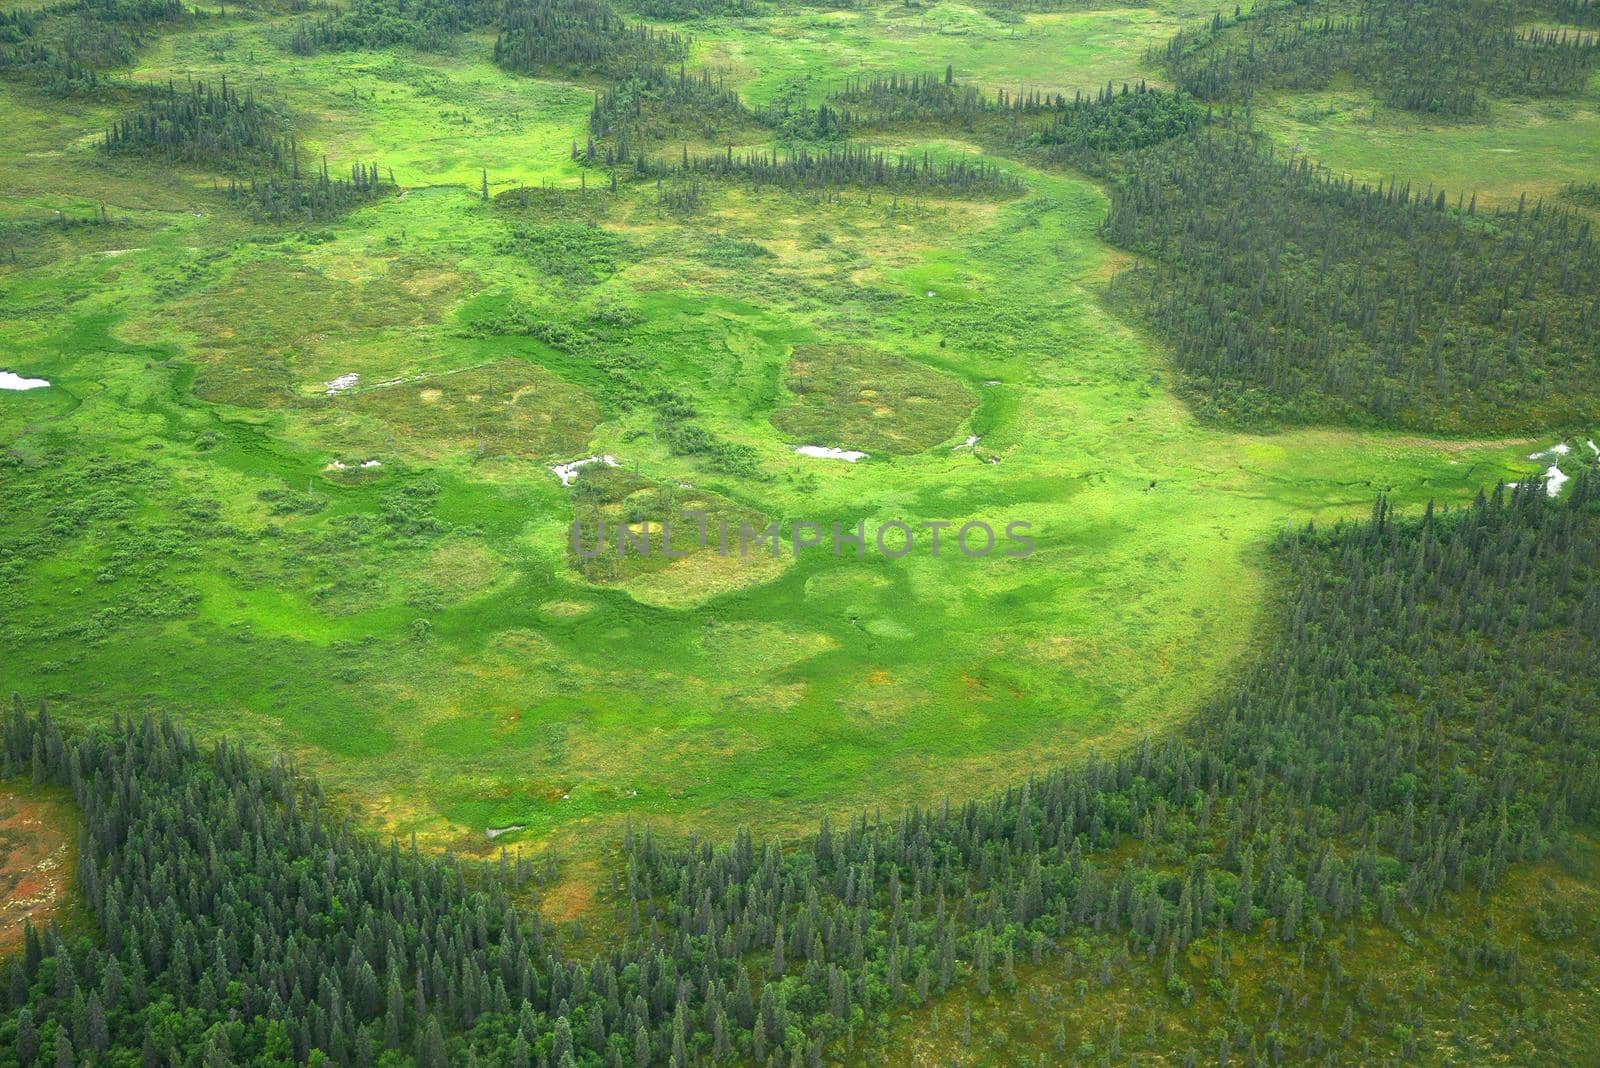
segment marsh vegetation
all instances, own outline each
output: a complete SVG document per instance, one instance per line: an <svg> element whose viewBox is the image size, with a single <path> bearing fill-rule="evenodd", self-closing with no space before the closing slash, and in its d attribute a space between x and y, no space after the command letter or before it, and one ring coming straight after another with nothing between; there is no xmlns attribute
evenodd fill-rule
<svg viewBox="0 0 1600 1068"><path fill-rule="evenodd" d="M1578 1056L1595 1019L1596 557L1600 46L1589 0L1204 4L527 0L183 5L94 1L5 7L0 26L0 688L23 695L2 731L7 791L84 830L73 904L32 926L4 973L0 1050L23 1063L630 1064L712 1062L1105 1063L1550 1063ZM1037 549L1027 556L587 556L572 547L572 523L649 533L688 511L737 526L1029 521Z"/></svg>

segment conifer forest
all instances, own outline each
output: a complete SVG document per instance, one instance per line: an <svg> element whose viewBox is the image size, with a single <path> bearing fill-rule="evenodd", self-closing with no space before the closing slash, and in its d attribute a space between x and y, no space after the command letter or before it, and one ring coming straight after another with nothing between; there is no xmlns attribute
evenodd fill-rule
<svg viewBox="0 0 1600 1068"><path fill-rule="evenodd" d="M0 1068L918 1066L1600 1066L1600 2L1589 0L0 0Z"/></svg>

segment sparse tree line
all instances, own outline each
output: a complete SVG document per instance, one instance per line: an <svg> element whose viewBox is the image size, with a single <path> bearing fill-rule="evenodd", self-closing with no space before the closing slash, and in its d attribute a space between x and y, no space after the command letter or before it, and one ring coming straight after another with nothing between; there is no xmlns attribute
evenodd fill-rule
<svg viewBox="0 0 1600 1068"><path fill-rule="evenodd" d="M1175 989L1188 983L1182 950L1198 940L1264 938L1312 944L1359 919L1398 924L1458 893L1488 892L1512 864L1546 855L1571 828L1593 826L1600 795L1600 691L1600 502L1586 473L1556 502L1536 480L1455 511L1402 520L1380 500L1369 521L1283 535L1276 553L1290 587L1282 633L1246 676L1172 737L1023 782L985 801L859 817L796 842L666 843L630 829L615 886L627 933L585 962L565 958L553 929L517 904L533 872L527 862L474 865L369 840L328 808L312 780L279 763L265 767L228 742L205 749L171 723L148 718L68 735L51 715L13 709L0 733L4 771L71 787L84 819L78 877L96 936L29 931L24 954L5 963L0 1051L17 1063L242 1063L628 1065L710 1063L817 1064L850 1048L890 1013L966 983L981 992L1013 982L1018 961L1057 954L1077 930L1112 934L1128 953L1164 959ZM1259 1051L1258 1064L1320 1057L1342 1040L1312 1024L1234 1018L1220 1048ZM1318 948L1308 965L1352 1012L1363 1003L1336 950ZM1488 944L1462 947L1477 959L1508 952Z"/></svg>
<svg viewBox="0 0 1600 1068"><path fill-rule="evenodd" d="M1361 0L1355 3L1304 3L1299 0L1273 0L1227 19L1219 12L1207 28L1180 33L1152 57L1165 64L1176 86L1206 101L1249 103L1261 89L1311 90L1325 88L1340 74L1372 86L1388 105L1406 110L1467 117L1482 113L1491 97L1546 97L1581 92L1600 63L1600 35L1569 30L1520 29L1522 22L1548 15L1579 21L1593 18L1593 5L1557 0L1554 6L1526 0Z"/></svg>
<svg viewBox="0 0 1600 1068"><path fill-rule="evenodd" d="M1048 13L1079 10L1105 10L1104 0L989 0L983 10L992 17L1000 18L1004 15L1019 13ZM1148 7L1150 0L1132 0L1125 6L1132 7Z"/></svg>
<svg viewBox="0 0 1600 1068"><path fill-rule="evenodd" d="M287 45L299 55L326 50L369 49L405 44L431 51L448 51L462 32L489 27L497 29L493 60L507 70L529 74L605 74L616 77L640 65L676 63L685 57L689 38L627 19L605 0L358 0L348 8L334 8L297 24ZM670 5L685 0L657 0Z"/></svg>
<svg viewBox="0 0 1600 1068"><path fill-rule="evenodd" d="M499 30L493 53L496 62L513 71L619 74L639 64L674 64L684 59L689 38L626 20L604 0L356 0L348 6L329 5L293 23L282 44L296 54L405 45L435 52L450 49L462 32L492 26ZM44 6L0 12L0 74L26 78L58 92L89 90L102 86L106 71L132 62L138 48L162 27L205 16L177 0L65 0ZM310 5L297 1L292 9L305 12Z"/></svg>
<svg viewBox="0 0 1600 1068"><path fill-rule="evenodd" d="M396 188L392 173L383 174L377 164L351 163L347 177L332 173L325 158L314 173L306 176L297 168L268 170L245 179L230 179L228 189L230 199L260 217L276 222L306 222L333 219L364 203L392 193Z"/></svg>
<svg viewBox="0 0 1600 1068"><path fill-rule="evenodd" d="M460 33L491 24L503 8L504 0L356 0L347 7L331 6L317 16L297 21L287 42L292 53L307 55L322 51L377 49L403 44L426 51L448 51Z"/></svg>
<svg viewBox="0 0 1600 1068"><path fill-rule="evenodd" d="M829 101L848 114L853 110L856 114L841 121L845 127L926 122L967 122L978 116L1004 110L1039 111L1065 104L1062 96L1033 93L1009 95L1003 91L994 98L974 86L956 83L952 67L948 66L942 75L932 73L879 75L868 78L852 77L840 88L827 94Z"/></svg>
<svg viewBox="0 0 1600 1068"><path fill-rule="evenodd" d="M757 122L755 114L744 106L737 93L708 71L691 74L681 65L674 73L659 64L641 64L595 95L589 118L589 138L582 158L595 163L608 150L612 160L631 158L632 149L690 135L706 140L718 140L727 129ZM611 142L608 149L597 147L597 141Z"/></svg>
<svg viewBox="0 0 1600 1068"><path fill-rule="evenodd" d="M288 167L298 153L278 114L259 103L250 89L241 94L222 76L219 87L204 81L192 80L182 87L172 82L153 91L139 110L112 123L103 137L102 148L111 153L157 156L169 162L201 163L232 170Z"/></svg>
<svg viewBox="0 0 1600 1068"><path fill-rule="evenodd" d="M741 181L757 187L768 185L786 189L829 189L846 185L906 195L924 194L975 197L1021 195L1027 188L1021 180L986 161L961 158L937 160L925 153L920 156L893 155L869 147L847 144L814 152L802 146L788 151L755 151L736 153L732 148L717 154L690 156L686 149L680 162L663 164L645 158L635 159L634 171L642 176L692 176Z"/></svg>
<svg viewBox="0 0 1600 1068"><path fill-rule="evenodd" d="M595 95L585 146L572 145L572 158L611 168L625 166L644 179L687 173L795 188L832 188L855 185L956 196L1014 196L1026 191L1022 181L985 162L890 160L884 153L848 143L848 138L862 131L928 124L943 126L981 122L1009 147L1054 161L1080 164L1183 135L1208 122L1209 114L1187 95L1137 85L1107 86L1091 96L1036 93L989 94L955 82L950 67L941 75L897 75L847 82L814 109L787 102L752 109L712 73L644 66ZM792 144L784 151L736 151L731 145L722 153L691 157L686 147L677 165L653 153L664 141L716 139L731 133L777 134ZM699 193L691 191L684 203L698 205Z"/></svg>
<svg viewBox="0 0 1600 1068"><path fill-rule="evenodd" d="M1013 93L1003 89L991 94L954 80L953 68L947 65L943 75L892 75L850 80L841 88L829 93L826 103L797 121L787 113L766 124L817 140L848 136L849 132L923 125L976 127L1012 149L1035 144L1062 144L1080 138L1080 127L1098 126L1101 136L1122 148L1135 147L1110 131L1111 126L1145 123L1131 115L1134 109L1168 109L1179 112L1199 111L1185 96L1147 87L1144 82L1121 85L1120 96L1138 98L1120 101L1118 89L1109 83L1090 97L1076 91L1072 97L1033 90Z"/></svg>
<svg viewBox="0 0 1600 1068"><path fill-rule="evenodd" d="M670 21L712 17L747 17L761 12L761 5L755 0L633 0L632 7L646 17Z"/></svg>
<svg viewBox="0 0 1600 1068"><path fill-rule="evenodd" d="M57 3L0 12L0 75L26 80L52 92L65 93L96 90L103 85L105 71L131 62L136 52L158 29L195 17L180 0L67 0Z"/></svg>
<svg viewBox="0 0 1600 1068"><path fill-rule="evenodd" d="M259 216L275 221L310 221L334 218L359 204L394 190L393 173L384 176L376 163L353 163L346 178L333 173L324 158L310 175L303 171L297 140L288 132L282 115L259 102L252 91L239 92L223 77L218 87L197 79L180 88L172 83L146 96L138 111L111 124L100 144L109 153L156 156L166 161L200 165L231 173L227 188L229 198Z"/></svg>
<svg viewBox="0 0 1600 1068"><path fill-rule="evenodd" d="M679 34L660 31L646 24L627 22L603 0L509 0L501 18L501 29L494 46L493 61L509 70L524 73L552 72L621 74L643 65L677 64L686 57L689 39Z"/></svg>
<svg viewBox="0 0 1600 1068"><path fill-rule="evenodd" d="M256 215L276 221L326 220L394 188L392 173L386 180L375 163L353 163L346 178L330 171L326 159L309 174L303 173L297 144L282 113L257 99L251 90L241 93L223 77L217 86L202 80L151 88L142 86L139 108L110 124L101 140L101 149L112 154L153 156L167 162L197 165L233 173L227 194ZM132 61L135 46L155 29L192 16L177 0L79 0L42 9L0 14L0 73L28 76L58 91L91 89L103 84L104 70Z"/></svg>
<svg viewBox="0 0 1600 1068"><path fill-rule="evenodd" d="M803 144L777 151L736 151L731 145L721 153L691 154L685 145L678 160L659 158L648 151L663 129L660 107L665 106L709 124L708 112L736 122L744 116L757 123L770 121L771 114L746 110L736 95L706 74L693 78L680 71L676 79L629 80L598 94L591 115L591 135L583 149L573 144L572 158L614 169L625 165L635 177L658 181L658 204L674 211L694 211L704 202L705 188L701 179L733 180L788 189L835 189L846 186L881 189L897 194L926 194L963 197L1019 196L1027 188L1021 180L986 161L961 159L937 161L926 155L917 158L848 143L813 149ZM664 126L668 133L682 133L683 120ZM648 93L654 106L647 111L643 99ZM671 187L663 184L664 178L677 180Z"/></svg>
<svg viewBox="0 0 1600 1068"><path fill-rule="evenodd" d="M1145 263L1114 278L1110 297L1148 322L1171 345L1187 391L1209 414L1248 425L1263 420L1385 423L1450 431L1517 428L1581 422L1594 411L1600 356L1600 244L1587 217L1541 203L1485 212L1471 199L1398 183L1370 186L1330 174L1304 158L1279 155L1248 136L1213 130L1200 136L1176 140L1123 159L1104 228L1108 241L1145 255Z"/></svg>
<svg viewBox="0 0 1600 1068"><path fill-rule="evenodd" d="M1093 95L1000 91L992 95L955 81L949 65L942 74L900 74L848 80L814 107L785 98L774 104L751 107L708 70L692 76L680 67L675 76L660 67L638 69L596 95L590 118L590 136L583 158L608 164L641 157L653 147L676 140L712 140L742 129L807 144L840 142L863 133L914 126L980 128L989 138L1012 149L1042 148L1049 159L1074 160L1083 154L1130 150L1193 130L1208 119L1207 111L1188 95L1150 88L1144 83L1105 86Z"/></svg>
<svg viewBox="0 0 1600 1068"><path fill-rule="evenodd" d="M1098 170L1108 154L1126 153L1179 138L1194 132L1212 120L1210 112L1185 93L1148 89L1142 81L1132 93L1125 84L1119 95L1108 85L1094 98L1075 99L1071 106L1055 108L1049 121L1030 136L1026 145L1040 149L1046 158Z"/></svg>
<svg viewBox="0 0 1600 1068"><path fill-rule="evenodd" d="M1600 0L1549 0L1549 13L1555 21L1566 24L1591 27L1600 26Z"/></svg>
<svg viewBox="0 0 1600 1068"><path fill-rule="evenodd" d="M1078 90L1070 99L1064 94L1034 90L1013 92L1002 89L991 95L976 87L954 81L953 67L947 65L942 75L923 74L878 76L866 79L849 79L842 88L828 93L828 100L840 117L835 122L844 130L921 124L969 124L991 116L1010 119L1004 138L1014 144L1048 136L1046 130L1092 121L1103 127L1125 120L1107 119L1108 109L1133 106L1193 109L1194 105L1180 94L1150 88L1143 82L1122 84L1120 90L1111 82L1088 97ZM1043 125L1021 125L1023 118L1043 118ZM1137 102L1119 99L1137 96Z"/></svg>

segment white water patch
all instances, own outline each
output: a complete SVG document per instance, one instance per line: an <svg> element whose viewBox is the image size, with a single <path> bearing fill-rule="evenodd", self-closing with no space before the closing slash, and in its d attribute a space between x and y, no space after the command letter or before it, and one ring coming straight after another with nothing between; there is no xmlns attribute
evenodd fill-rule
<svg viewBox="0 0 1600 1068"><path fill-rule="evenodd" d="M325 396L336 396L347 392L356 385L360 378L359 374L352 372L338 377L325 383Z"/></svg>
<svg viewBox="0 0 1600 1068"><path fill-rule="evenodd" d="M979 436L975 435L971 435L961 444L953 447L951 451L973 448L980 440Z"/></svg>
<svg viewBox="0 0 1600 1068"><path fill-rule="evenodd" d="M816 458L839 459L851 463L867 458L868 453L861 451L811 445L794 446L794 452L800 455Z"/></svg>
<svg viewBox="0 0 1600 1068"><path fill-rule="evenodd" d="M1568 455L1571 451L1571 446L1564 442L1556 444L1545 450L1528 455L1528 459L1533 460L1537 460Z"/></svg>
<svg viewBox="0 0 1600 1068"><path fill-rule="evenodd" d="M48 387L50 384L48 380L23 377L13 372L7 371L0 371L0 390L17 391L24 391Z"/></svg>
<svg viewBox="0 0 1600 1068"><path fill-rule="evenodd" d="M1552 464L1545 473L1545 488L1548 497L1553 498L1559 495L1563 486L1571 477L1562 472L1556 465Z"/></svg>
<svg viewBox="0 0 1600 1068"><path fill-rule="evenodd" d="M509 826L497 828L486 828L485 833L487 838L491 841L505 834L525 829L525 825L509 825Z"/></svg>
<svg viewBox="0 0 1600 1068"><path fill-rule="evenodd" d="M614 456L607 454L600 456L593 455L565 464L555 465L549 469L558 477L563 487L570 486L577 476L581 468L597 463L614 468L619 465Z"/></svg>

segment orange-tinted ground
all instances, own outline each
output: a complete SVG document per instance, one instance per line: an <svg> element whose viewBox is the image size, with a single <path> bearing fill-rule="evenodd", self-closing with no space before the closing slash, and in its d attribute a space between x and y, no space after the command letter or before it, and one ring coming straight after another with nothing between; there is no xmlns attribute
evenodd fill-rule
<svg viewBox="0 0 1600 1068"><path fill-rule="evenodd" d="M70 891L73 863L71 803L57 791L45 791L19 783L0 783L0 957L21 948L25 920L31 918L35 927L44 927L64 904Z"/></svg>

